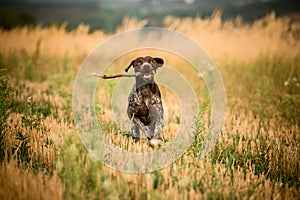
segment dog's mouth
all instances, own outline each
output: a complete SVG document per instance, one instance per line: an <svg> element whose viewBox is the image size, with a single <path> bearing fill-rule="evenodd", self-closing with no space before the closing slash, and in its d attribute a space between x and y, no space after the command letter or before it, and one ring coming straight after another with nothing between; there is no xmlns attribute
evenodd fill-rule
<svg viewBox="0 0 300 200"><path fill-rule="evenodd" d="M141 69L137 68L135 71L135 75L141 79L146 82L153 81L154 77L154 76L156 73L156 69L146 68L148 69Z"/></svg>
<svg viewBox="0 0 300 200"><path fill-rule="evenodd" d="M146 72L137 72L136 75L142 78L146 81L148 81L152 80L153 76L154 76L155 72L153 69L152 71Z"/></svg>
<svg viewBox="0 0 300 200"><path fill-rule="evenodd" d="M145 73L144 75L143 73L143 78L146 79L150 79L154 76L153 75L152 73Z"/></svg>

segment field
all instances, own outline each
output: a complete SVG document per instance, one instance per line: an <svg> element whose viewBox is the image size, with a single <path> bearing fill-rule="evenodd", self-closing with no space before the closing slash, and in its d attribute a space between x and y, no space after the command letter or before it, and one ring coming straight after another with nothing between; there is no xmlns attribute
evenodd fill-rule
<svg viewBox="0 0 300 200"><path fill-rule="evenodd" d="M9 30L0 30L0 78L1 84L0 99L0 199L7 199L299 199L300 193L300 32L300 23L286 17L278 18L272 13L250 24L245 22L239 17L232 20L222 21L220 12L216 12L210 17L205 19L197 18L179 18L168 16L163 19L164 27L175 30L187 35L202 46L215 62L222 76L226 92L226 114L224 126L217 144L206 157L199 159L198 154L209 126L211 100L204 83L194 73L181 67L188 63L165 52L163 55L169 66L180 71L189 81L196 93L202 111L195 120L194 129L195 140L189 149L176 161L163 169L145 174L133 174L121 172L105 166L90 155L80 140L73 121L72 104L72 91L76 74L85 58L98 44L113 35L100 30L90 32L88 26L82 25L71 31L67 31L66 25L46 27L26 27ZM114 122L111 111L110 96L116 83L113 79L98 87L96 99L96 109L99 122L107 133L107 137L117 146L127 151L149 152L154 150L147 146L145 140L136 145L128 136L128 132L121 130ZM163 88L164 105L169 109L164 129L165 145L174 137L181 123L180 106L177 99L167 89ZM139 21L134 18L124 18L122 24L115 33L143 27L147 24L146 20ZM119 72L124 69L116 67L126 65L133 55L129 54L120 58L112 64L113 72ZM152 51L140 51L141 55Z"/></svg>

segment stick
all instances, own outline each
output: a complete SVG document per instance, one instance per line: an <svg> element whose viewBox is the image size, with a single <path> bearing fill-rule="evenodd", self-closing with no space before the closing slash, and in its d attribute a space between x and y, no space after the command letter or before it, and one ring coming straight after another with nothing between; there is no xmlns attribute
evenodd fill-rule
<svg viewBox="0 0 300 200"><path fill-rule="evenodd" d="M139 74L118 74L104 75L106 74L102 75L98 74L95 72L91 73L92 76L100 77L104 79L108 79L120 77L132 77L139 76Z"/></svg>

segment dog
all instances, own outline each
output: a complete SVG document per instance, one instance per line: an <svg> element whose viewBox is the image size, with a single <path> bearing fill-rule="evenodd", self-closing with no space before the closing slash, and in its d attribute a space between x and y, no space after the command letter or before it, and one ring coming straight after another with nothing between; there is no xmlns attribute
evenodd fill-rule
<svg viewBox="0 0 300 200"><path fill-rule="evenodd" d="M135 83L128 97L128 107L127 112L128 116L131 121L132 125L131 135L134 141L137 142L140 140L140 130L144 133L148 140L149 145L152 147L160 147L163 141L162 136L162 131L164 123L163 120L163 114L164 112L162 104L161 94L158 86L154 80L154 76L157 69L163 66L164 62L162 58L153 58L150 56L145 57L139 57L132 61L129 65L125 70L126 73L132 66L136 75L135 78Z"/></svg>

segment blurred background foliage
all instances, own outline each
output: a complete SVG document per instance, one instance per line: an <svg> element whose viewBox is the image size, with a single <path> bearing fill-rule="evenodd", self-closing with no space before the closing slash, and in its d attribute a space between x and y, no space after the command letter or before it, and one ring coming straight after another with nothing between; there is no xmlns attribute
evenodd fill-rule
<svg viewBox="0 0 300 200"><path fill-rule="evenodd" d="M171 15L177 17L197 17L206 18L210 17L215 10L221 10L223 14L222 17L223 20L233 19L238 16L242 17L244 21L250 23L260 18L273 11L279 16L293 15L293 20L300 20L300 16L294 14L300 10L300 2L296 0L287 0L283 1L277 0L266 1L254 0L209 0L197 0L193 1L183 0L127 0L123 1L109 0L94 0L82 1L54 0L50 1L42 0L22 1L18 0L8 1L4 0L0 2L0 27L7 29L20 26L29 25L34 25L38 24L43 26L56 25L60 25L67 21L67 29L72 30L82 23L90 26L91 30L101 29L110 32L114 32L116 28L121 25L124 16L135 17L140 20L145 19L149 20L147 26L163 26L163 18L167 15Z"/></svg>

